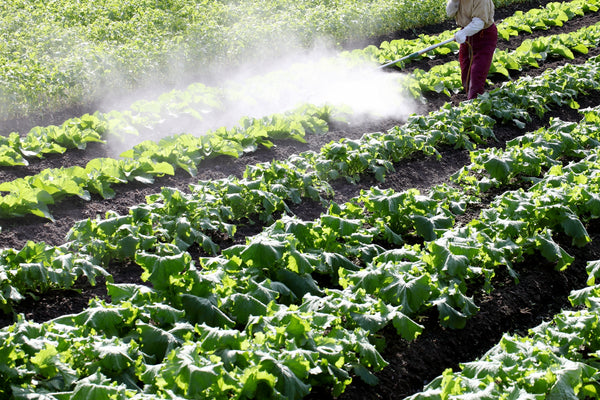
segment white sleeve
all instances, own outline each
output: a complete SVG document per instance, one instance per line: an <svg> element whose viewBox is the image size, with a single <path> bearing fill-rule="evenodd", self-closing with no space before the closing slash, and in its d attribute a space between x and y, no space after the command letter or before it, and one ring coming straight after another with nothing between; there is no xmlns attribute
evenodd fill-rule
<svg viewBox="0 0 600 400"><path fill-rule="evenodd" d="M465 27L462 30L465 36L471 36L477 33L483 29L485 24L483 20L477 17L473 17L471 22Z"/></svg>
<svg viewBox="0 0 600 400"><path fill-rule="evenodd" d="M457 0L448 0L446 10L448 17L452 17L455 16L458 10L459 6L459 1Z"/></svg>

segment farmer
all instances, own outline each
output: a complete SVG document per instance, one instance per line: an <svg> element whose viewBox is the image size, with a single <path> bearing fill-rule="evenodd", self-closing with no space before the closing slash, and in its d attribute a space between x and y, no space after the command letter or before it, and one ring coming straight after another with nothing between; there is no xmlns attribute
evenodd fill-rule
<svg viewBox="0 0 600 400"><path fill-rule="evenodd" d="M455 33L455 41L460 44L459 55L462 83L469 100L484 92L484 88L496 46L498 34L494 19L494 5L493 0L448 0L446 9L448 17L455 17L456 22L462 29Z"/></svg>

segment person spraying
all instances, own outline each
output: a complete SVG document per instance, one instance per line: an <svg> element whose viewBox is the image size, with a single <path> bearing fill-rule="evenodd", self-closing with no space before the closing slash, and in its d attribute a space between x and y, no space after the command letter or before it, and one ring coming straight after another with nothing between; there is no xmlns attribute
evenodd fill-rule
<svg viewBox="0 0 600 400"><path fill-rule="evenodd" d="M458 26L462 28L455 33L454 39L460 44L459 55L459 62L461 70L461 77L468 99L472 99L483 93L485 85L497 43L498 33L494 20L494 5L493 0L448 0L446 10L448 17L454 17Z"/></svg>

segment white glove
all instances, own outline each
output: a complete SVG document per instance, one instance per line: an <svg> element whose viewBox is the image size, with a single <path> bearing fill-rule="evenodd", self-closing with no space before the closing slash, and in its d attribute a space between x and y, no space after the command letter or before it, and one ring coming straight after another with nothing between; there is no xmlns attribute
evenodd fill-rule
<svg viewBox="0 0 600 400"><path fill-rule="evenodd" d="M457 31L454 36L455 40L458 44L463 44L466 40L467 35L466 34L464 31L464 29Z"/></svg>
<svg viewBox="0 0 600 400"><path fill-rule="evenodd" d="M474 17L470 23L467 26L455 33L454 37L457 43L461 44L465 42L467 37L472 36L482 30L485 24L480 18Z"/></svg>
<svg viewBox="0 0 600 400"><path fill-rule="evenodd" d="M455 16L458 10L459 6L459 0L448 0L446 10L448 17L452 17Z"/></svg>

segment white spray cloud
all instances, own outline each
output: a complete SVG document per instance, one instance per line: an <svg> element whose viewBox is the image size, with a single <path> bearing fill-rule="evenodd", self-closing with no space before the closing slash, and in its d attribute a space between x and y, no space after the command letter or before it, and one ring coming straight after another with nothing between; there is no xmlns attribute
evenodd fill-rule
<svg viewBox="0 0 600 400"><path fill-rule="evenodd" d="M401 88L404 75L383 71L371 63L351 64L339 57L323 56L316 57L312 54L308 54L302 59L292 59L287 62L282 62L277 70L261 76L234 78L225 83L225 93L234 94L234 99L229 99L231 120L235 121L245 115L258 117L286 111L306 103L317 105L349 106L356 115L362 117L404 119L416 110L417 106L415 102L406 96L406 92Z"/></svg>
<svg viewBox="0 0 600 400"><path fill-rule="evenodd" d="M234 73L228 73L218 85L223 109L208 111L202 109L196 110L203 115L202 121L183 116L171 116L164 119L158 127L147 132L142 136L132 137L125 142L109 144L115 155L146 139L157 140L164 136L182 133L200 135L220 127L232 128L244 117L259 118L292 110L304 104L342 106L349 107L359 123L368 118L390 118L396 120L402 120L417 110L417 105L403 90L402 81L406 75L386 71L371 63L348 62L330 51L322 50L314 50L300 55L287 56L267 65L248 65Z"/></svg>

